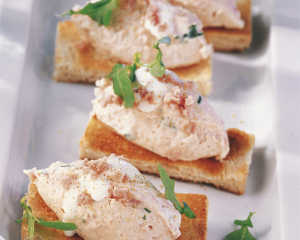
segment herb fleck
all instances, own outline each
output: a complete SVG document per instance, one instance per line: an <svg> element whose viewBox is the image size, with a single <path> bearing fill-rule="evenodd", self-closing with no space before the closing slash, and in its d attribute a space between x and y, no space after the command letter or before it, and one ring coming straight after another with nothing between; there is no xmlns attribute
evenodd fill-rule
<svg viewBox="0 0 300 240"><path fill-rule="evenodd" d="M133 138L131 134L129 133L128 133L124 135L125 138L130 141L134 139Z"/></svg>
<svg viewBox="0 0 300 240"><path fill-rule="evenodd" d="M199 33L197 30L197 26L195 25L191 25L189 28L189 35L188 33L189 38L195 38L195 37L203 35L203 33Z"/></svg>
<svg viewBox="0 0 300 240"><path fill-rule="evenodd" d="M199 95L197 103L200 104L200 103L202 99L203 98Z"/></svg>
<svg viewBox="0 0 300 240"><path fill-rule="evenodd" d="M145 208L143 209L149 213L151 213L151 211L149 209Z"/></svg>
<svg viewBox="0 0 300 240"><path fill-rule="evenodd" d="M197 29L197 26L195 25L191 25L189 28L189 32L188 34L184 34L182 37L178 36L175 37L175 39L180 39L181 37L181 41L185 38L193 38L203 35L203 33L199 33Z"/></svg>
<svg viewBox="0 0 300 240"><path fill-rule="evenodd" d="M146 216L144 214L143 219L146 220Z"/></svg>

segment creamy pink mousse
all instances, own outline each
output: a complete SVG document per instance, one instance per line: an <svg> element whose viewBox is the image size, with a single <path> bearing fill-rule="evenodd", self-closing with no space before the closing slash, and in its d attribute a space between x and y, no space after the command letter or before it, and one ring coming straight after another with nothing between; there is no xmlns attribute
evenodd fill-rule
<svg viewBox="0 0 300 240"><path fill-rule="evenodd" d="M213 53L212 45L207 44L203 35L192 38L182 38L184 34L188 34L190 25L196 25L197 31L202 33L202 23L196 15L185 9L163 1L153 0L149 1L141 0L136 1L123 1L119 10L116 10L115 16L113 16L113 24L107 27L103 26L99 26L97 22L85 15L77 14L71 16L72 21L76 26L81 35L88 42L104 57L115 62L129 64L133 62L132 56L136 52L141 52L142 56L141 60L144 62L150 62L155 58L157 51L153 50L152 43L157 39L169 35L172 39L172 44L168 46L162 43L160 47L163 52L163 62L167 68L175 68L195 64L204 59L208 59ZM81 8L77 6L73 9L78 10Z"/></svg>
<svg viewBox="0 0 300 240"><path fill-rule="evenodd" d="M134 86L135 103L133 108L126 109L123 105L122 100L114 94L111 80L107 79L98 80L94 91L96 99L92 101L93 105L93 110L92 115L96 115L97 119L104 123L120 135L132 142L157 154L172 160L180 160L191 161L214 156L219 160L224 159L229 151L229 143L227 133L221 120L205 98L203 98L197 90L197 84L191 81L182 81L174 72L167 70L162 78L153 77L150 73L148 69L143 67L138 69L135 73L136 79Z"/></svg>
<svg viewBox="0 0 300 240"><path fill-rule="evenodd" d="M101 239L106 240L119 239L123 240L134 239L140 240L161 239L166 240L177 239L181 234L179 229L181 221L181 215L174 207L172 203L168 200L134 167L125 158L113 155L97 160L79 160L69 164L58 162L52 164L49 168L40 170L34 169L23 171L32 178L36 177L35 184L39 193L45 202L57 215L64 222L71 222L76 224L78 230L72 231L65 231L66 236L71 236L76 233L86 240L96 240Z"/></svg>
<svg viewBox="0 0 300 240"><path fill-rule="evenodd" d="M240 29L244 27L244 22L241 18L241 14L237 8L236 4L236 0L169 0L172 4L186 8L197 15L202 22L204 27L222 27L230 29Z"/></svg>

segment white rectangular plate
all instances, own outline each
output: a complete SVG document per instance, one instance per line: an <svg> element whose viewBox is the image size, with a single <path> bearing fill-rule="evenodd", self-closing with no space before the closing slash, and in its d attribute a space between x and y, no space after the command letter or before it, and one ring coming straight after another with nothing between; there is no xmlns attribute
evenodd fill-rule
<svg viewBox="0 0 300 240"><path fill-rule="evenodd" d="M271 1L257 2L253 0L253 27L254 31L251 49L241 53L215 53L213 59L213 73L214 89L213 93L208 99L225 123L226 127L236 127L256 135L256 144L245 193L242 197L215 188L209 185L176 181L175 192L207 194L210 202L208 220L208 239L222 239L230 232L236 229L233 223L234 219L246 219L250 211L254 211L258 214L252 218L254 227L251 231L256 238L263 239L279 239L280 233L280 223L275 211L271 210L279 208L278 197L278 188L276 170L276 155L273 132L274 103L273 98L274 89L270 67L269 39L270 23L269 9L271 8ZM93 97L93 85L57 83L52 80L53 58L56 28L57 21L62 20L54 15L62 13L74 5L74 1L68 0L63 1L57 0L48 1L34 0L31 15L28 44L19 93L16 118L10 153L6 170L0 202L0 235L8 240L20 239L20 225L13 221L21 218L23 212L18 202L26 192L29 180L22 170L36 167L40 169L48 167L53 162L60 161L68 163L78 159L79 140L84 131L89 119L89 112L92 108L91 101ZM161 180L155 176L146 175L160 190ZM82 5L86 1L76 1Z"/></svg>

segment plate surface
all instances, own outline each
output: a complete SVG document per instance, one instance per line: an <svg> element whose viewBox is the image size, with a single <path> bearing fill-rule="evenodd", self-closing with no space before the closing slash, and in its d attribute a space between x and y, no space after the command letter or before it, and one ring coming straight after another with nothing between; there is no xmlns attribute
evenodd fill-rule
<svg viewBox="0 0 300 240"><path fill-rule="evenodd" d="M279 239L280 233L280 222L272 209L279 208L278 193L278 185L276 171L276 153L274 145L274 103L273 98L274 92L273 81L270 66L270 49L269 45L270 17L268 10L271 6L271 0L260 3L253 1L254 9L253 22L254 34L251 49L241 53L215 53L213 57L213 73L214 89L213 93L208 99L225 123L226 127L236 127L256 135L256 144L245 193L242 197L219 190L209 185L188 183L176 181L175 188L176 192L205 194L209 197L210 206L208 220L208 239L223 239L226 234L236 229L233 223L234 219L245 219L250 211L254 211L258 214L252 218L254 227L251 231L256 238L263 239ZM57 0L49 1L35 0L32 5L28 44L19 92L17 111L11 148L4 180L0 203L0 235L7 239L20 239L20 225L15 224L14 220L21 218L22 212L18 202L27 191L28 177L21 170L36 167L40 169L45 168L55 161L60 161L68 163L78 159L79 140L84 131L89 119L89 112L92 108L91 101L93 97L93 85L58 83L54 82L51 77L53 69L53 59L56 25L59 18L55 17L55 13L62 13L73 5L74 1L69 0L61 1ZM161 180L154 176L146 175L160 190ZM84 4L85 0L76 2Z"/></svg>

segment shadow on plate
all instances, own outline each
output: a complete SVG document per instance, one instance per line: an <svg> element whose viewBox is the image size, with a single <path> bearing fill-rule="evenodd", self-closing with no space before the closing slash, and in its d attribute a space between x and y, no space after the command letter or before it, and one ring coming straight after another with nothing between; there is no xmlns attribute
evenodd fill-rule
<svg viewBox="0 0 300 240"><path fill-rule="evenodd" d="M249 195L259 194L266 190L267 189L271 189L271 186L273 182L274 176L275 171L274 171L276 164L275 153L274 149L270 151L270 147L263 147L259 148L255 148L252 159L252 164L251 164L248 178L247 183L248 187L246 186L247 191Z"/></svg>
<svg viewBox="0 0 300 240"><path fill-rule="evenodd" d="M215 59L213 67L214 73L213 77L214 85L215 86L212 95L208 97L211 100L219 100L221 99L225 101L236 101L245 103L248 101L251 94L251 90L255 89L255 94L259 93L256 88L262 86L266 82L265 77L269 66L264 65L258 66L245 66L244 64L232 63Z"/></svg>
<svg viewBox="0 0 300 240"><path fill-rule="evenodd" d="M231 55L245 59L254 59L259 57L265 53L267 49L269 42L270 31L271 23L270 19L266 16L262 14L252 16L252 41L250 45L250 48L241 53L237 52L227 54Z"/></svg>

